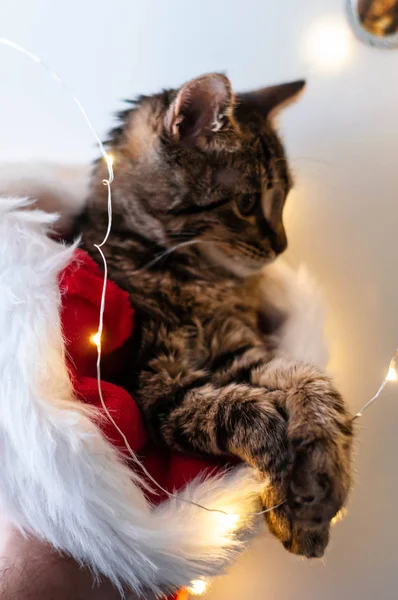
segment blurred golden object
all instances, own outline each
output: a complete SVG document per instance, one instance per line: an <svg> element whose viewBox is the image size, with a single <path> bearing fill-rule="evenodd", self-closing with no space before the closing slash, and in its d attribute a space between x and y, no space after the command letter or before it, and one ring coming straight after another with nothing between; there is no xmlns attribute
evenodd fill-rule
<svg viewBox="0 0 398 600"><path fill-rule="evenodd" d="M398 0L358 0L358 8L360 21L365 29L370 33L377 36L382 37L398 33Z"/></svg>
<svg viewBox="0 0 398 600"><path fill-rule="evenodd" d="M346 0L346 8L349 21L357 37L364 42L370 45L382 48L390 49L398 47L398 0Z"/></svg>

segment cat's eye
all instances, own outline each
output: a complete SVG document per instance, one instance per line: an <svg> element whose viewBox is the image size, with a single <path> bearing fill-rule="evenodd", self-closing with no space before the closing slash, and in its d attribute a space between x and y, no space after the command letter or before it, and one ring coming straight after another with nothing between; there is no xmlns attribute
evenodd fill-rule
<svg viewBox="0 0 398 600"><path fill-rule="evenodd" d="M257 201L257 194L242 194L237 200L236 204L239 211L243 216L248 216L252 214L256 205Z"/></svg>

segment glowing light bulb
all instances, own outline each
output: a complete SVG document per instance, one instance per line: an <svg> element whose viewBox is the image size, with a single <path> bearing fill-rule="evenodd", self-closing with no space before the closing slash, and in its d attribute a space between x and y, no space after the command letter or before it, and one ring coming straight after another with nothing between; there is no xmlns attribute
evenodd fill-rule
<svg viewBox="0 0 398 600"><path fill-rule="evenodd" d="M219 536L227 536L234 533L236 531L238 524L242 517L238 514L232 513L227 514L216 514L216 520L214 526Z"/></svg>
<svg viewBox="0 0 398 600"><path fill-rule="evenodd" d="M390 364L388 372L386 378L387 381L397 381L398 378L396 368L394 364Z"/></svg>
<svg viewBox="0 0 398 600"><path fill-rule="evenodd" d="M114 161L113 156L107 153L106 152L105 160L107 164L111 169L113 166Z"/></svg>
<svg viewBox="0 0 398 600"><path fill-rule="evenodd" d="M231 514L224 515L220 515L221 519L222 519L224 524L225 524L226 529L231 530L235 529L240 519L240 515L238 514L231 513Z"/></svg>
<svg viewBox="0 0 398 600"><path fill-rule="evenodd" d="M302 41L302 48L305 60L312 66L322 71L331 71L341 69L352 58L354 50L353 37L347 24L343 18L332 16L315 20L305 32Z"/></svg>
<svg viewBox="0 0 398 600"><path fill-rule="evenodd" d="M97 349L100 345L101 341L101 337L99 332L98 332L94 334L90 337L91 344L92 343L97 346Z"/></svg>
<svg viewBox="0 0 398 600"><path fill-rule="evenodd" d="M208 587L209 584L203 579L196 579L198 580L193 580L192 579L191 584L187 589L187 590L190 595L197 596L201 596L207 591Z"/></svg>

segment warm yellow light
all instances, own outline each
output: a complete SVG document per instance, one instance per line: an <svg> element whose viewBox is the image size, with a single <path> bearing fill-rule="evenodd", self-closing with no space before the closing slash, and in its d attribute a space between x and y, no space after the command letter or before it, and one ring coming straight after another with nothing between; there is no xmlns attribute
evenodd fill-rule
<svg viewBox="0 0 398 600"><path fill-rule="evenodd" d="M388 381L397 381L398 378L396 369L394 365L392 364L391 363L386 377L387 382Z"/></svg>
<svg viewBox="0 0 398 600"><path fill-rule="evenodd" d="M98 332L94 334L90 337L91 344L92 343L97 346L97 349L100 345L101 341L100 333Z"/></svg>
<svg viewBox="0 0 398 600"><path fill-rule="evenodd" d="M331 71L340 69L352 58L354 50L353 38L348 25L342 17L330 16L315 20L304 33L302 40L302 48L305 60L310 65L321 71Z"/></svg>
<svg viewBox="0 0 398 600"><path fill-rule="evenodd" d="M107 153L106 154L105 159L107 163L107 165L111 168L113 167L113 163L114 161L113 156Z"/></svg>
<svg viewBox="0 0 398 600"><path fill-rule="evenodd" d="M192 579L191 584L187 589L187 590L190 595L197 596L201 596L206 592L208 588L208 584L205 580L201 579L196 579L198 580L193 580Z"/></svg>
<svg viewBox="0 0 398 600"><path fill-rule="evenodd" d="M220 515L220 519L222 522L222 526L223 526L228 530L234 530L236 527L240 519L240 515L238 514L237 514L232 513L224 515Z"/></svg>
<svg viewBox="0 0 398 600"><path fill-rule="evenodd" d="M331 525L333 526L342 520L346 516L347 512L348 511L344 508L342 508L333 518L331 521Z"/></svg>
<svg viewBox="0 0 398 600"><path fill-rule="evenodd" d="M215 515L214 530L218 536L228 536L235 533L236 530L241 519L240 515L236 513L229 513L222 514L224 513L216 514Z"/></svg>

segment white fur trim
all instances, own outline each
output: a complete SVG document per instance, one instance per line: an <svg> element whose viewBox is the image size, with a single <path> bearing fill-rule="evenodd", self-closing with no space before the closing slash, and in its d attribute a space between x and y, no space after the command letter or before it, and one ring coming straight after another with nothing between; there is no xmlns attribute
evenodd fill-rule
<svg viewBox="0 0 398 600"><path fill-rule="evenodd" d="M117 586L126 584L136 592L147 589L157 592L186 585L193 577L218 575L243 546L240 526L249 524L245 519L236 525L222 515L205 511L191 505L171 500L154 509L146 501L139 485L141 479L130 471L90 418L90 410L75 400L65 364L59 313L60 298L57 275L70 259L74 249L61 246L46 238L46 228L53 217L42 212L21 210L27 201L4 199L0 202L0 329L2 342L0 346L0 497L2 509L17 526L42 538L92 568L95 573L107 575ZM182 495L207 506L240 514L255 510L260 485L250 469L242 467L229 474L190 484Z"/></svg>
<svg viewBox="0 0 398 600"><path fill-rule="evenodd" d="M309 362L321 368L325 368L328 362L328 351L324 335L324 329L325 315L319 289L307 268L302 264L296 272L279 258L262 269L261 291L265 312L280 311L285 317L284 324L276 336L279 350L293 359ZM234 261L213 244L200 248L204 255L217 264L221 265L239 277L245 278L259 273L258 269L250 269L247 265Z"/></svg>
<svg viewBox="0 0 398 600"><path fill-rule="evenodd" d="M265 306L272 306L279 310L287 317L278 336L278 345L281 352L296 360L309 362L321 368L326 368L328 361L328 349L324 335L325 314L319 288L305 266L300 266L297 272L279 259L266 267L263 272L262 293Z"/></svg>

